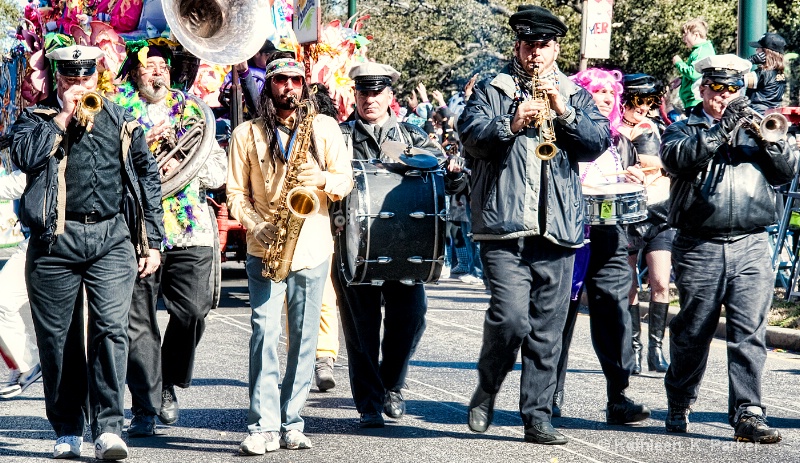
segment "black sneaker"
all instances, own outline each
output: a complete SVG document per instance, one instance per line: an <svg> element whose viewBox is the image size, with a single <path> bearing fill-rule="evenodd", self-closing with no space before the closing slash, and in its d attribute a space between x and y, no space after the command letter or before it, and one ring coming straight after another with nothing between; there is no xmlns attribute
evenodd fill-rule
<svg viewBox="0 0 800 463"><path fill-rule="evenodd" d="M525 429L525 433L524 440L527 442L549 445L562 445L568 443L568 438L555 429L550 422L542 422Z"/></svg>
<svg viewBox="0 0 800 463"><path fill-rule="evenodd" d="M177 398L174 390L174 386L168 386L162 390L162 404L158 415L161 422L166 425L174 424L179 419L179 408Z"/></svg>
<svg viewBox="0 0 800 463"><path fill-rule="evenodd" d="M665 422L666 431L674 433L684 433L688 432L689 420L688 416L691 412L690 408L671 404L668 405L668 410Z"/></svg>
<svg viewBox="0 0 800 463"><path fill-rule="evenodd" d="M359 426L362 428L384 428L385 424L383 416L379 413L375 412L370 412L366 413L362 413L360 416Z"/></svg>
<svg viewBox="0 0 800 463"><path fill-rule="evenodd" d="M621 425L638 422L642 421L650 417L651 413L650 409L645 405L641 404L637 404L627 397L623 397L623 401L614 403L607 402L606 419L608 425Z"/></svg>
<svg viewBox="0 0 800 463"><path fill-rule="evenodd" d="M389 417L397 419L401 418L405 413L406 408L404 399L402 395L401 391L394 391L390 390L386 392L384 400L384 413Z"/></svg>
<svg viewBox="0 0 800 463"><path fill-rule="evenodd" d="M155 436L155 415L148 415L141 413L139 414L135 414L132 419L127 432L129 438L144 437Z"/></svg>
<svg viewBox="0 0 800 463"><path fill-rule="evenodd" d="M734 439L738 441L749 442L764 444L776 443L782 440L780 432L776 429L768 427L766 419L763 415L744 411L740 415L735 427Z"/></svg>
<svg viewBox="0 0 800 463"><path fill-rule="evenodd" d="M486 431L491 423L493 418L493 411L496 394L489 394L483 391L480 384L476 389L471 399L468 410L468 426L472 431L481 433Z"/></svg>

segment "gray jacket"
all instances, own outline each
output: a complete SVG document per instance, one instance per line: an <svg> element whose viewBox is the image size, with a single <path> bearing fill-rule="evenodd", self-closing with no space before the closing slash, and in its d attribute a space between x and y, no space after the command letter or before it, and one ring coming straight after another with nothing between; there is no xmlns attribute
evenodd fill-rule
<svg viewBox="0 0 800 463"><path fill-rule="evenodd" d="M471 201L474 239L479 240L513 239L521 237L541 235L557 244L568 247L579 247L583 242L583 224L585 216L577 163L592 161L602 154L610 145L609 121L600 114L590 94L572 82L566 75L559 73L560 91L568 104L568 112L553 120L558 152L553 159L543 162L533 154L539 142L537 128L527 128L515 134L510 131L510 124L517 106L514 80L507 69L495 77L482 81L477 85L458 122L459 133L467 155L472 158Z"/></svg>

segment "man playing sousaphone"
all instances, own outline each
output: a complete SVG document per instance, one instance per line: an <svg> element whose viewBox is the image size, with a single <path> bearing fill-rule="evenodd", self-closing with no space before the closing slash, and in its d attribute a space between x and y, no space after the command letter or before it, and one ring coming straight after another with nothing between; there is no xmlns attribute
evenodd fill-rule
<svg viewBox="0 0 800 463"><path fill-rule="evenodd" d="M129 437L154 435L156 414L165 425L177 422L179 409L174 387L190 387L195 351L205 327L204 319L212 307L212 275L215 234L205 198L205 190L224 185L227 162L224 151L213 141L207 146L199 146L195 156L209 156L205 162L183 188L174 194L165 193L163 199L165 236L160 269L151 275L137 279L130 312L128 370L127 382L132 396L132 420L128 432ZM171 50L164 39L129 42L127 46L128 55L118 75L126 81L112 99L124 107L144 127L147 141L153 153L161 156L172 149L193 122L204 116L201 107L182 92L170 89ZM170 317L162 342L156 316L159 287ZM180 161L174 156L165 162L159 162L162 178L178 167Z"/></svg>

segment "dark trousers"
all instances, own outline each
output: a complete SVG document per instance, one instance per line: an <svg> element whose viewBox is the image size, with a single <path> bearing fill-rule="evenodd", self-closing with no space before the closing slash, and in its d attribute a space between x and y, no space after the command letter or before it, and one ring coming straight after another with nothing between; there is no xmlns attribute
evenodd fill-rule
<svg viewBox="0 0 800 463"><path fill-rule="evenodd" d="M26 265L27 285L41 361L47 416L57 435L84 435L86 415L91 419L91 431L94 438L105 432L121 435L124 421L124 383L126 371L128 313L137 266L128 228L122 216L92 224L67 221L64 233L58 236L51 249L32 236L29 246ZM88 303L88 359L84 354L82 331L82 310L75 310L82 284L85 289Z"/></svg>
<svg viewBox="0 0 800 463"><path fill-rule="evenodd" d="M756 233L734 241L711 241L682 236L680 231L673 242L672 260L679 296L681 311L670 323L670 367L664 379L669 402L681 406L691 406L696 400L707 363L710 345L717 326L723 303L726 309L726 330L729 388L729 421L732 425L737 410L751 406L763 407L761 401L761 378L767 355L766 338L767 315L772 301L772 288L774 281L766 233Z"/></svg>
<svg viewBox="0 0 800 463"><path fill-rule="evenodd" d="M624 391L628 386L630 375L634 365L634 357L631 339L631 322L628 310L628 295L632 279L631 269L627 259L628 254L627 250L628 244L626 232L621 224L611 226L592 226L590 230L590 257L585 281L590 319L590 330L592 343L607 382L607 395L610 402L619 401Z"/></svg>
<svg viewBox="0 0 800 463"><path fill-rule="evenodd" d="M350 381L354 402L359 413L381 412L385 394L389 390L398 391L404 387L410 360L425 329L425 318L427 303L424 286L420 284L410 286L394 281L387 281L381 286L358 285L346 286L339 272L335 270L332 274L333 282L336 289L348 356ZM382 299L385 303L384 315L381 310ZM381 324L383 320L383 338L381 341Z"/></svg>
<svg viewBox="0 0 800 463"><path fill-rule="evenodd" d="M525 426L529 427L542 422L549 422L551 417L551 403L556 383L556 368L561 348L561 337L564 326L569 297L575 250L554 244L541 236L508 240L482 241L480 247L484 272L491 294L490 305L485 316L483 342L478 362L479 385L485 392L493 394L498 392L504 379L514 366L518 352L522 347L522 363L520 411Z"/></svg>
<svg viewBox="0 0 800 463"><path fill-rule="evenodd" d="M135 285L130 313L129 333L131 344L128 360L127 383L132 396L132 409L134 413L156 414L160 410L162 386L188 387L191 382L196 349L205 328L205 318L212 308L212 287L209 283L212 270L213 247L174 248L164 251L161 256L161 265L156 272L145 278L138 278ZM159 287L170 318L162 342L156 316Z"/></svg>

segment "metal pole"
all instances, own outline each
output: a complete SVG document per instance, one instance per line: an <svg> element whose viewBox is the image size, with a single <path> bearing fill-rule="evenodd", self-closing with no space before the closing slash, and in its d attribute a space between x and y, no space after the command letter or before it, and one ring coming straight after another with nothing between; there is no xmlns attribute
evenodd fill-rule
<svg viewBox="0 0 800 463"><path fill-rule="evenodd" d="M353 18L356 14L356 1L358 0L348 0L348 18Z"/></svg>
<svg viewBox="0 0 800 463"><path fill-rule="evenodd" d="M582 71L587 69L588 65L588 58L585 57L587 43L586 45L587 37L586 37L588 17L587 19L588 4L588 0L583 0L582 5L581 39L580 46L580 55L579 70Z"/></svg>
<svg viewBox="0 0 800 463"><path fill-rule="evenodd" d="M739 0L739 5L738 28L739 32L737 44L737 54L741 57L746 58L755 53L755 49L749 46L747 42L757 41L763 34L767 32L767 0Z"/></svg>

